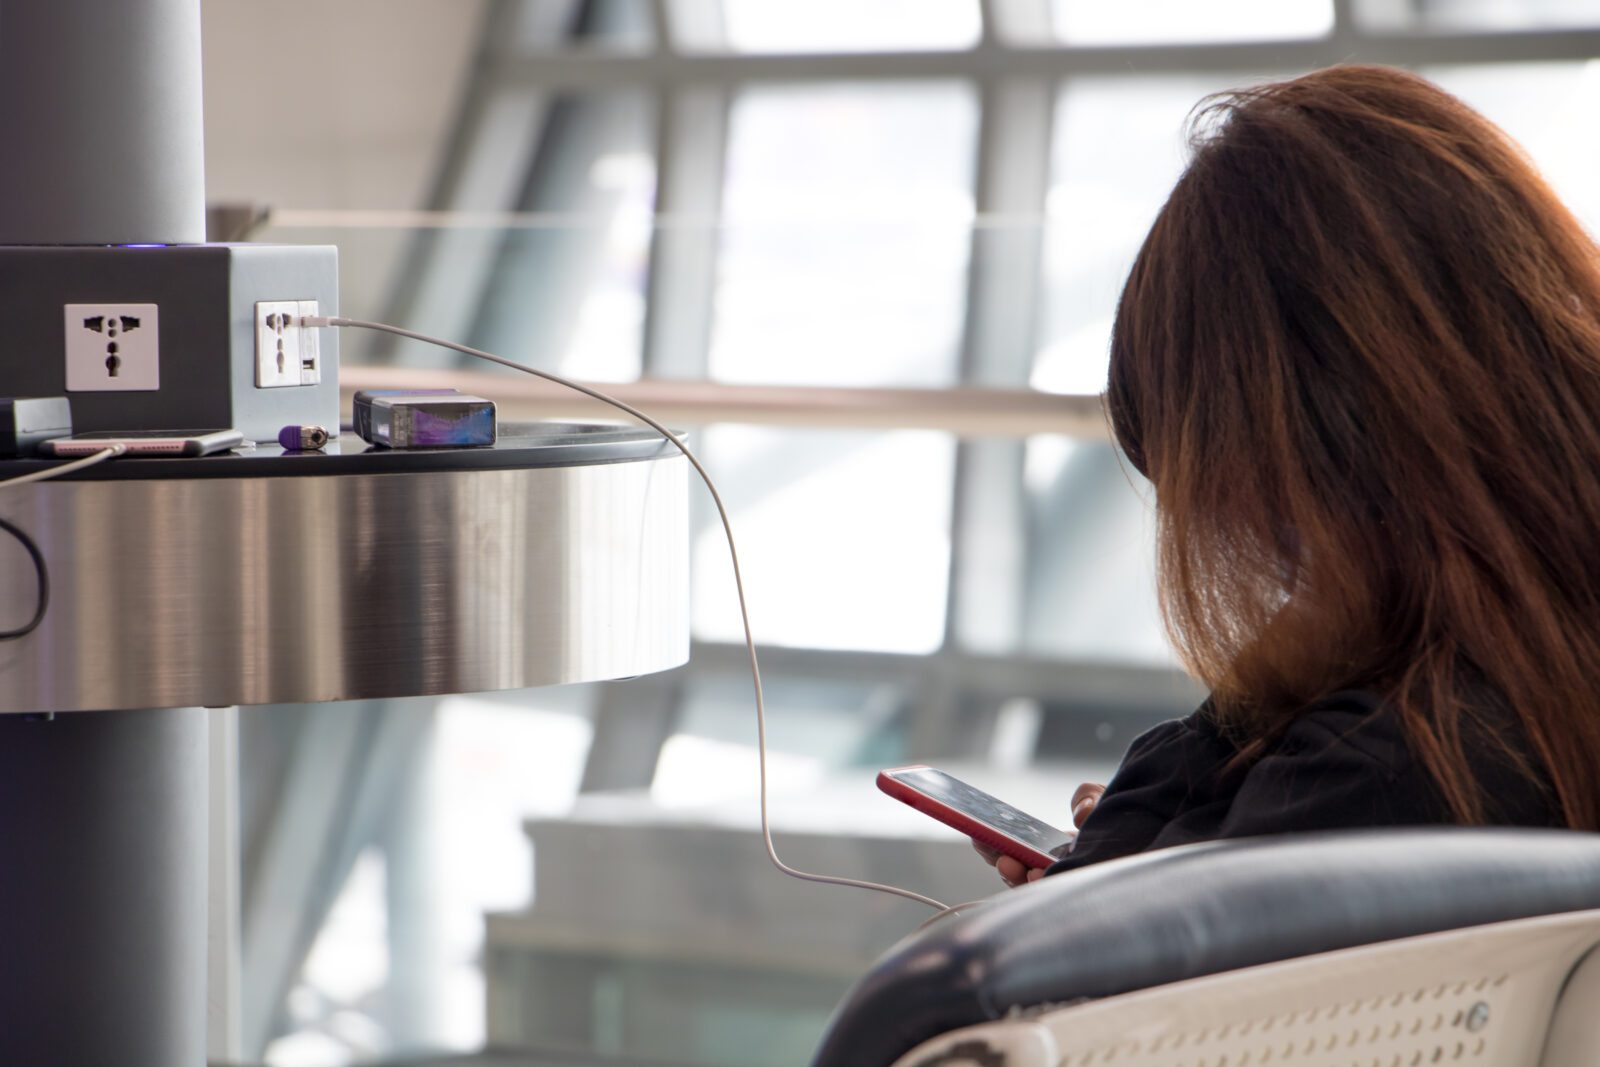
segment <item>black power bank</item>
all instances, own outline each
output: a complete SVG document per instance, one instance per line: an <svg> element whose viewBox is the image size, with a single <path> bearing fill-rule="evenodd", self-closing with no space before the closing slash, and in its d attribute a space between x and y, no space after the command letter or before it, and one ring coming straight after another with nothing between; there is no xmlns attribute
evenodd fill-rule
<svg viewBox="0 0 1600 1067"><path fill-rule="evenodd" d="M38 398L0 398L0 457L13 457L33 454L44 441L70 435L73 430L69 402L66 397L42 397Z"/></svg>

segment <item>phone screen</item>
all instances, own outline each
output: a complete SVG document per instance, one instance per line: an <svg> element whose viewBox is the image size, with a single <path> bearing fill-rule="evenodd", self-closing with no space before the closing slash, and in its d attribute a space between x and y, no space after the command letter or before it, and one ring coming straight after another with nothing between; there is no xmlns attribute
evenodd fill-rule
<svg viewBox="0 0 1600 1067"><path fill-rule="evenodd" d="M1073 839L1067 832L1045 823L994 797L942 771L927 766L886 772L889 776L934 800L1027 845L1038 852L1058 857L1066 854Z"/></svg>

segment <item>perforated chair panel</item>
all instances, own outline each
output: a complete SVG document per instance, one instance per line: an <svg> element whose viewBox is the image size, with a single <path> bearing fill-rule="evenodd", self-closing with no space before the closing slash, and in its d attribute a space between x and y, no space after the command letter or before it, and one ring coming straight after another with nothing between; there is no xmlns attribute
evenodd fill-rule
<svg viewBox="0 0 1600 1067"><path fill-rule="evenodd" d="M1575 963L1600 940L1600 911L1517 922L1398 941L1201 979L1073 1007L1040 1009L1002 1022L962 1029L930 1042L901 1058L895 1067L1075 1067L1420 1067L1435 1064L1533 1065L1539 1063L1552 1013Z"/></svg>
<svg viewBox="0 0 1600 1067"><path fill-rule="evenodd" d="M1445 830L1340 833L1223 843L1170 850L1044 880L910 937L884 958L841 1006L814 1062L819 1067L873 1067L894 1062L927 1040L983 1022L1007 1020L994 1031L1019 1044L1004 1067L1049 1063L1075 1067L1077 1052L1022 1054L1050 1034L1034 1018L1052 1007L1081 1021L1101 1011L1123 1011L1199 979L1207 994L1161 1016L1171 1034L1159 1049L1134 1010L1081 1061L1156 1067L1238 1067L1242 1063L1341 1064L1429 1062L1450 1062L1460 1041L1462 1062L1531 1063L1537 1059L1496 1056L1489 1031L1479 1052L1476 1039L1427 1044L1437 1018L1441 1033L1486 996L1500 999L1516 988L1511 967L1493 956L1464 955L1456 966L1402 972L1394 961L1375 971L1358 959L1407 947L1388 943L1436 934L1470 947L1486 945L1487 925L1600 908L1600 836L1557 831ZM1376 1028L1380 1039L1397 1024L1416 1045L1356 1052ZM1212 991L1261 980L1276 984L1255 988L1223 1013ZM1287 998L1296 967L1322 967L1315 982ZM1403 1014L1406 1004L1427 1005L1437 991L1438 1008L1421 1021ZM979 1064L979 1059L916 1062L915 1067Z"/></svg>

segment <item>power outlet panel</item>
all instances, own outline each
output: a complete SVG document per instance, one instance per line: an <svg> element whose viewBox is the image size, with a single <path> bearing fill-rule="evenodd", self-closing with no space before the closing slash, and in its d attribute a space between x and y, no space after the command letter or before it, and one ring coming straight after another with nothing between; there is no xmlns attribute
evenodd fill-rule
<svg viewBox="0 0 1600 1067"><path fill-rule="evenodd" d="M320 345L318 331L300 325L304 317L319 314L319 303L314 300L256 302L254 306L256 342L256 387L275 388L319 384L321 380Z"/></svg>
<svg viewBox="0 0 1600 1067"><path fill-rule="evenodd" d="M315 385L321 382L320 330L298 325L305 317L319 315L319 303L315 300L299 300L297 327L300 331L300 358L301 368L299 385Z"/></svg>
<svg viewBox="0 0 1600 1067"><path fill-rule="evenodd" d="M160 357L158 304L64 304L65 346L65 383L67 392L108 391L154 391L160 389Z"/></svg>

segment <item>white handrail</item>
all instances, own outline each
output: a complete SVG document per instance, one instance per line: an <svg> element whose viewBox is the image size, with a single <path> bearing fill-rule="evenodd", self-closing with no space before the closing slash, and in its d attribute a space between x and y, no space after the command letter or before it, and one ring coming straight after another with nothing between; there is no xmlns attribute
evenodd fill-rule
<svg viewBox="0 0 1600 1067"><path fill-rule="evenodd" d="M1038 434L1053 434L1088 440L1108 440L1108 429L1099 396L1049 394L1030 390L975 389L854 388L756 385L659 379L605 384L606 391L675 425L691 426L718 423L864 429L930 429L964 437L1022 437ZM496 400L502 420L605 417L598 404L547 383L481 372L370 365L346 365L341 368L340 383L347 410L350 396L357 389L450 388Z"/></svg>

